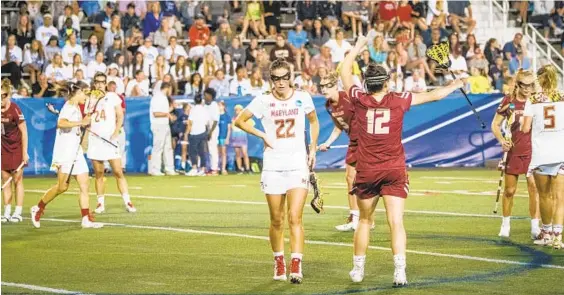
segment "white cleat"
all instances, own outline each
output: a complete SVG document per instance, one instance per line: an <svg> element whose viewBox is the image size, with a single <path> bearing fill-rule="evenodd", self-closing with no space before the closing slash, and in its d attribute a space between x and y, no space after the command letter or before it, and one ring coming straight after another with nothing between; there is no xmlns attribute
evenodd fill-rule
<svg viewBox="0 0 564 295"><path fill-rule="evenodd" d="M137 210L133 205L131 202L128 202L126 205L125 203L126 211L130 213L134 213L138 211Z"/></svg>
<svg viewBox="0 0 564 295"><path fill-rule="evenodd" d="M11 217L9 216L2 215L1 218L1 223L7 223L9 222Z"/></svg>
<svg viewBox="0 0 564 295"><path fill-rule="evenodd" d="M553 237L552 232L547 232L543 230L541 230L541 233L534 242L535 245L541 245L543 246L552 245L553 241Z"/></svg>
<svg viewBox="0 0 564 295"><path fill-rule="evenodd" d="M104 226L102 223L94 222L94 219L93 221L92 216L84 216L81 224L82 228L91 228L98 229L103 227Z"/></svg>
<svg viewBox="0 0 564 295"><path fill-rule="evenodd" d="M504 226L502 225L499 232L498 236L504 238L509 238L510 234L510 226Z"/></svg>
<svg viewBox="0 0 564 295"><path fill-rule="evenodd" d="M364 269L355 266L350 272L349 275L351 279L351 281L355 283L359 283L363 281L364 275Z"/></svg>
<svg viewBox="0 0 564 295"><path fill-rule="evenodd" d="M30 211L31 213L31 219L32 223L35 228L40 228L40 218L42 213L43 213L38 206L33 206Z"/></svg>
<svg viewBox="0 0 564 295"><path fill-rule="evenodd" d="M536 240L538 236L539 236L541 232L540 228L535 228L537 229L531 229L531 238L532 240Z"/></svg>
<svg viewBox="0 0 564 295"><path fill-rule="evenodd" d="M394 288L398 287L402 287L407 286L408 282L407 281L406 275L405 268L395 268L394 275L393 286Z"/></svg>
<svg viewBox="0 0 564 295"><path fill-rule="evenodd" d="M19 215L13 214L10 218L10 222L15 223L23 222L22 221L23 219L21 215L17 214Z"/></svg>
<svg viewBox="0 0 564 295"><path fill-rule="evenodd" d="M285 263L284 256L276 256L274 259L274 271L273 280L278 281L285 281L287 280L286 271L286 267Z"/></svg>
<svg viewBox="0 0 564 295"><path fill-rule="evenodd" d="M340 232L348 232L356 230L353 222L349 222L349 223L342 224L337 226L335 226L335 229Z"/></svg>
<svg viewBox="0 0 564 295"><path fill-rule="evenodd" d="M560 232L559 234L555 234L554 236L552 245L554 249L560 249L564 248L564 243L562 241L562 235Z"/></svg>
<svg viewBox="0 0 564 295"><path fill-rule="evenodd" d="M99 203L98 202L96 209L93 211L97 214L101 214L105 212L105 206L103 204Z"/></svg>
<svg viewBox="0 0 564 295"><path fill-rule="evenodd" d="M187 173L184 175L188 176L198 176L198 170L196 169L192 169Z"/></svg>

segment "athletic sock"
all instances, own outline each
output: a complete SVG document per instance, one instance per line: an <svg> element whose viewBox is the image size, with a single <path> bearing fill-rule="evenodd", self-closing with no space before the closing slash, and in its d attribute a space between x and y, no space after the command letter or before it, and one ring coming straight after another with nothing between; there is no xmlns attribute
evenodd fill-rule
<svg viewBox="0 0 564 295"><path fill-rule="evenodd" d="M5 205L4 208L4 216L8 216L7 217L11 216L11 204L7 204L9 205Z"/></svg>
<svg viewBox="0 0 564 295"><path fill-rule="evenodd" d="M543 224L542 226L542 230L546 232L552 232L552 226L553 228L552 224Z"/></svg>
<svg viewBox="0 0 564 295"><path fill-rule="evenodd" d="M364 268L366 259L366 255L353 255L353 264L355 268L365 269Z"/></svg>
<svg viewBox="0 0 564 295"><path fill-rule="evenodd" d="M555 235L560 234L562 233L563 229L563 225L559 224L555 224L554 226L553 224L553 231Z"/></svg>
<svg viewBox="0 0 564 295"><path fill-rule="evenodd" d="M295 259L296 258L302 260L303 258L303 254L301 253L291 253L291 259Z"/></svg>
<svg viewBox="0 0 564 295"><path fill-rule="evenodd" d="M531 229L539 229L539 219L535 218L531 219Z"/></svg>
<svg viewBox="0 0 564 295"><path fill-rule="evenodd" d="M38 204L38 207L42 210L44 210L47 204L42 200L40 200Z"/></svg>
<svg viewBox="0 0 564 295"><path fill-rule="evenodd" d="M396 268L405 268L406 266L406 256L402 254L397 254L393 256L394 264Z"/></svg>
<svg viewBox="0 0 564 295"><path fill-rule="evenodd" d="M104 195L98 195L97 198L98 204L101 204L103 207L104 205L105 198Z"/></svg>
<svg viewBox="0 0 564 295"><path fill-rule="evenodd" d="M280 251L282 252L273 252L273 256L276 257L280 256L284 256L284 251Z"/></svg>
<svg viewBox="0 0 564 295"><path fill-rule="evenodd" d="M81 209L81 216L84 217L89 215L89 209L87 208L85 209Z"/></svg>
<svg viewBox="0 0 564 295"><path fill-rule="evenodd" d="M508 217L503 216L505 217L502 217L502 226L507 227L505 226L510 226L510 220L511 216L506 216Z"/></svg>
<svg viewBox="0 0 564 295"><path fill-rule="evenodd" d="M129 194L123 194L122 196L123 200L126 205L131 202Z"/></svg>
<svg viewBox="0 0 564 295"><path fill-rule="evenodd" d="M15 208L14 215L20 215L21 217L22 211L22 206L16 206Z"/></svg>

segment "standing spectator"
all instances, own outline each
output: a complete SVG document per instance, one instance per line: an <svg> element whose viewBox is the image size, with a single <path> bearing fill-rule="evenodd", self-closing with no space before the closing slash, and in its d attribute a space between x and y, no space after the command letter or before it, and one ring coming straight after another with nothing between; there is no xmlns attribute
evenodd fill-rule
<svg viewBox="0 0 564 295"><path fill-rule="evenodd" d="M73 63L73 59L76 54L80 55L82 59L83 50L82 46L79 44L77 44L77 36L74 34L72 34L69 39L69 42L63 47L62 52L63 62L67 64L71 64Z"/></svg>
<svg viewBox="0 0 564 295"><path fill-rule="evenodd" d="M53 85L49 82L46 75L42 73L38 75L38 79L37 82L32 85L32 96L35 98L45 98L54 97L56 93L51 89L53 89Z"/></svg>
<svg viewBox="0 0 564 295"><path fill-rule="evenodd" d="M330 48L331 52L332 60L335 65L343 61L345 53L346 52L352 49L352 47L350 43L344 39L344 32L340 29L336 29L336 39L330 39L325 45Z"/></svg>
<svg viewBox="0 0 564 295"><path fill-rule="evenodd" d="M281 31L280 22L280 10L281 6L280 1L268 0L263 1L264 11L264 19L265 25L270 37L274 37Z"/></svg>
<svg viewBox="0 0 564 295"><path fill-rule="evenodd" d="M108 48L107 49L105 53L105 60L107 64L110 64L116 62L116 56L124 53L124 51L122 43L122 39L117 35L114 36L114 37L112 46Z"/></svg>
<svg viewBox="0 0 564 295"><path fill-rule="evenodd" d="M34 40L31 42L31 46L24 51L24 56L22 65L23 67L23 71L30 74L30 78L32 85L37 81L38 75L42 72L44 67L47 62L44 50L42 44L38 40Z"/></svg>
<svg viewBox="0 0 564 295"><path fill-rule="evenodd" d="M218 45L217 44L217 38L216 34L209 37L208 44L207 44L204 49L204 54L208 52L212 52L216 61L218 64L222 64L222 56L221 51Z"/></svg>
<svg viewBox="0 0 564 295"><path fill-rule="evenodd" d="M394 1L379 1L378 4L378 13L379 21L385 25L383 31L387 34L389 34L395 25L397 13L396 5Z"/></svg>
<svg viewBox="0 0 564 295"><path fill-rule="evenodd" d="M110 27L105 30L104 37L104 41L103 50L105 51L113 45L116 35L123 43L125 40L125 38L123 30L121 28L121 23L120 16L118 15L113 15L111 18Z"/></svg>
<svg viewBox="0 0 564 295"><path fill-rule="evenodd" d="M331 32L338 27L339 23L340 13L339 13L341 2L339 1L332 0L330 1L321 1L317 3L317 12L319 16L320 16L325 27Z"/></svg>
<svg viewBox="0 0 564 295"><path fill-rule="evenodd" d="M106 65L104 62L104 54L102 51L98 51L95 56L95 60L89 62L87 68L86 78L89 79L93 79L95 74L99 72L104 73L106 73L106 69L107 69Z"/></svg>
<svg viewBox="0 0 564 295"><path fill-rule="evenodd" d="M16 42L18 47L24 49L26 44L30 44L35 38L35 34L32 28L32 24L29 20L29 15L21 15L17 24L17 28L12 32L16 37Z"/></svg>
<svg viewBox="0 0 564 295"><path fill-rule="evenodd" d="M214 54L210 52L205 55L203 62L200 65L198 71L202 77L204 84L206 85L214 78L214 74L219 67L217 64L213 55Z"/></svg>
<svg viewBox="0 0 564 295"><path fill-rule="evenodd" d="M58 36L58 30L53 26L52 22L52 18L51 14L46 14L42 17L44 18L44 22L42 26L38 27L37 32L36 30L35 36L37 39L41 41L44 46L47 45L48 42L52 36Z"/></svg>
<svg viewBox="0 0 564 295"><path fill-rule="evenodd" d="M208 116L208 121L206 130L208 134L207 138L208 150L210 158L210 175L218 175L219 165L218 144L219 130L218 125L220 117L219 108L218 104L215 100L216 94L215 90L211 88L207 88L204 92L204 99L205 103L204 106Z"/></svg>
<svg viewBox="0 0 564 295"><path fill-rule="evenodd" d="M471 70L471 75L468 79L468 83L470 86L470 93L473 94L483 94L490 93L491 91L491 84L483 72L476 68L472 67Z"/></svg>
<svg viewBox="0 0 564 295"><path fill-rule="evenodd" d="M126 13L122 14L121 21L121 27L124 32L126 32L136 26L140 24L141 20L136 14L135 12L136 8L136 6L134 2L129 2L127 5ZM126 1L120 1L119 3L120 7L126 3L128 2Z"/></svg>
<svg viewBox="0 0 564 295"><path fill-rule="evenodd" d="M150 37L151 33L155 33L160 26L163 16L161 11L161 7L159 2L155 1L150 4L150 12L146 14L146 15L143 21L143 34L144 38Z"/></svg>
<svg viewBox="0 0 564 295"><path fill-rule="evenodd" d="M385 62L388 54L388 48L387 43L382 35L377 35L374 39L373 43L368 45L368 50L370 54L370 57L375 63L382 64Z"/></svg>
<svg viewBox="0 0 564 295"><path fill-rule="evenodd" d="M297 19L303 22L304 26L307 30L311 30L313 21L317 19L318 13L318 2L309 0L301 0L297 1L296 8Z"/></svg>
<svg viewBox="0 0 564 295"><path fill-rule="evenodd" d="M22 49L17 46L16 41L16 36L11 34L8 38L6 45L1 47L1 59L2 65L1 69L2 73L9 73L9 78L14 88L18 88L20 84L21 80L21 71L20 66L23 60L23 54Z"/></svg>
<svg viewBox="0 0 564 295"><path fill-rule="evenodd" d="M506 60L510 60L517 55L517 50L523 46L521 44L523 36L521 33L516 33L514 36L513 40L510 42L508 42L504 45L503 50L504 56Z"/></svg>
<svg viewBox="0 0 564 295"><path fill-rule="evenodd" d="M54 57L51 63L47 66L45 70L45 74L47 77L49 82L52 83L62 82L71 78L71 76L67 69L63 64L61 55L58 52Z"/></svg>
<svg viewBox="0 0 564 295"><path fill-rule="evenodd" d="M260 68L255 66L252 70L251 76L250 79L250 87L251 85L250 95L256 97L263 94L267 92L270 88L268 83L262 79L262 73Z"/></svg>
<svg viewBox="0 0 564 295"><path fill-rule="evenodd" d="M105 9L97 14L94 19L94 33L98 38L99 42L100 40L103 46L104 44L104 38L106 30L110 28L111 24L111 18L115 10L115 2L107 2Z"/></svg>
<svg viewBox="0 0 564 295"><path fill-rule="evenodd" d="M422 72L418 69L413 69L412 73L413 74L405 79L404 87L404 91L409 92L417 93L426 92L427 90L427 86L424 77L422 77Z"/></svg>
<svg viewBox="0 0 564 295"><path fill-rule="evenodd" d="M221 100L218 105L219 105L219 112L220 114L218 126L219 130L218 144L220 161L221 161L221 175L228 175L226 168L227 160L227 145L229 145L229 140L231 135L232 125L231 123L232 119L226 111L225 101Z"/></svg>
<svg viewBox="0 0 564 295"><path fill-rule="evenodd" d="M250 80L246 77L247 75L246 68L241 65L238 65L236 71L236 77L231 81L230 85L230 89L229 91L231 95L241 97L239 96L243 96L251 94L251 87Z"/></svg>
<svg viewBox="0 0 564 295"><path fill-rule="evenodd" d="M153 141L151 159L151 167L149 174L153 176L160 176L164 175L161 171L164 159L164 170L166 175L178 175L174 170L173 154L171 132L169 121L171 118L171 106L168 98L171 94L171 86L168 82L161 85L160 91L153 95L150 104L150 113L151 131L153 135Z"/></svg>
<svg viewBox="0 0 564 295"><path fill-rule="evenodd" d="M217 94L218 97L228 97L229 95L229 91L230 85L229 81L226 77L223 69L218 69L215 73L215 77L211 80L209 84L209 88L211 88L215 90Z"/></svg>
<svg viewBox="0 0 564 295"><path fill-rule="evenodd" d="M47 61L52 60L53 60L54 56L61 53L61 49L58 45L58 40L57 36L51 36L47 45L46 47L45 45L45 50L46 59Z"/></svg>
<svg viewBox="0 0 564 295"><path fill-rule="evenodd" d="M151 81L153 83L163 80L164 76L164 75L168 74L170 70L170 66L169 65L165 60L164 56L160 55L158 55L155 62L151 67L150 69Z"/></svg>
<svg viewBox="0 0 564 295"><path fill-rule="evenodd" d="M409 30L410 36L410 40L413 40L415 36L415 26L412 19L412 13L413 11L407 0L401 0L397 8L397 23L399 28L404 28L408 30Z"/></svg>
<svg viewBox="0 0 564 295"><path fill-rule="evenodd" d="M250 173L250 163L248 155L248 144L247 133L238 127L234 124L232 124L232 130L230 144L235 150L236 156L236 160L237 168L240 174L241 174L247 171ZM239 104L234 107L235 115L232 120L234 121L244 108ZM248 122L253 126L255 125L254 120L251 118Z"/></svg>
<svg viewBox="0 0 564 295"><path fill-rule="evenodd" d="M490 38L487 42L484 49L484 53L485 57L490 65L494 64L496 59L501 56L503 59L503 55L498 42L495 38Z"/></svg>
<svg viewBox="0 0 564 295"><path fill-rule="evenodd" d="M141 52L137 52L135 55L133 60L130 66L129 65L129 70L130 78L134 78L135 77L135 73L140 70L144 72L145 76L148 77L150 73L150 67L148 63L146 63L143 55Z"/></svg>
<svg viewBox="0 0 564 295"><path fill-rule="evenodd" d="M228 81L229 81L235 77L236 75L237 63L233 61L230 54L229 53L225 53L222 65L222 69L225 74Z"/></svg>
<svg viewBox="0 0 564 295"><path fill-rule="evenodd" d="M186 61L185 57L181 55L179 55L175 63L170 69L170 75L171 73L173 79L177 82L178 89L182 91L181 95L182 94L184 93L185 86L188 81L189 80L191 75L190 72L190 68Z"/></svg>
<svg viewBox="0 0 564 295"><path fill-rule="evenodd" d="M236 38L233 38L231 46L228 49L226 53L230 54L233 60L233 61L237 63L237 65L241 65L245 66L246 57L245 50L245 49L241 47L241 43L239 39L240 38L234 37Z"/></svg>
<svg viewBox="0 0 564 295"><path fill-rule="evenodd" d="M144 62L149 66L153 64L159 54L157 49L153 46L152 39L151 37L147 37L146 39L145 37L144 45L138 48L138 52L142 53L144 58Z"/></svg>
<svg viewBox="0 0 564 295"><path fill-rule="evenodd" d="M206 45L210 35L210 29L205 25L204 19L202 15L197 15L194 24L189 28L188 36L190 40L190 47L200 46L204 46Z"/></svg>
<svg viewBox="0 0 564 295"><path fill-rule="evenodd" d="M95 59L95 55L99 50L98 43L98 39L96 35L95 34L91 34L88 39L87 44L84 46L82 55L84 63L87 64L91 61Z"/></svg>
<svg viewBox="0 0 564 295"><path fill-rule="evenodd" d="M314 56L320 53L321 47L330 40L330 35L328 31L322 26L322 21L316 18L313 22L313 26L308 33L308 49L310 56Z"/></svg>
<svg viewBox="0 0 564 295"><path fill-rule="evenodd" d="M203 95L203 90L204 84L201 76L200 73L196 72L194 73L193 73L190 79L189 83L186 84L185 89L185 95L187 96L191 96L196 97L200 95Z"/></svg>
<svg viewBox="0 0 564 295"><path fill-rule="evenodd" d="M264 9L262 3L257 0L251 0L250 2L246 2L246 14L244 20L243 27L240 35L242 40L246 39L247 30L249 26L255 35L260 39L265 38L268 36L266 29L264 18Z"/></svg>
<svg viewBox="0 0 564 295"><path fill-rule="evenodd" d="M427 24L431 24L432 20L436 20L441 28L445 28L446 26L447 17L449 14L447 0L428 0Z"/></svg>
<svg viewBox="0 0 564 295"><path fill-rule="evenodd" d="M84 73L88 72L86 67L82 62L82 60L81 55L77 54L75 54L72 59L72 62L67 65L67 71L71 77L75 77L75 75L76 71L80 70Z"/></svg>
<svg viewBox="0 0 564 295"><path fill-rule="evenodd" d="M161 22L160 28L155 32L153 36L154 40L154 45L158 48L159 54L164 55L165 50L169 45L169 41L171 37L176 37L178 32L169 26L170 18L165 18Z"/></svg>
<svg viewBox="0 0 564 295"><path fill-rule="evenodd" d="M128 83L126 87L125 94L126 97L131 97L148 96L149 94L149 81L142 70L137 70L135 73L135 79L130 80Z"/></svg>
<svg viewBox="0 0 564 295"><path fill-rule="evenodd" d="M62 16L61 14L58 19L58 29L60 30L62 29L66 19L70 18L72 22L72 28L77 31L80 32L81 28L80 27L80 21L77 15L74 15L73 12L72 6L68 5L67 4L64 8L64 12Z"/></svg>
<svg viewBox="0 0 564 295"><path fill-rule="evenodd" d="M177 61L179 57L183 57L185 59L189 56L184 48L184 47L177 44L177 37L172 35L169 39L169 44L166 48L164 52L165 59L166 59L168 63L173 64Z"/></svg>
<svg viewBox="0 0 564 295"><path fill-rule="evenodd" d="M526 56L525 55L523 50L519 48L517 50L517 55L510 60L509 65L509 71L511 75L515 75L515 74L519 69L528 70L531 68L531 60Z"/></svg>
<svg viewBox="0 0 564 295"><path fill-rule="evenodd" d="M301 21L297 20L295 24L295 30L291 30L288 34L288 42L292 50L295 57L296 63L297 71L302 71L302 58L306 68L309 68L310 59L310 55L306 49L306 43L308 42L307 33L303 29L303 25Z"/></svg>
<svg viewBox="0 0 564 295"><path fill-rule="evenodd" d="M473 18L472 7L469 0L452 0L448 2L448 16L449 22L452 26L453 30L460 35L462 34L460 27L460 23L464 23L467 27L466 33L471 35L476 25L476 22ZM468 13L465 12L466 9Z"/></svg>
<svg viewBox="0 0 564 295"><path fill-rule="evenodd" d="M186 176L201 176L205 175L205 170L207 159L206 153L207 149L208 130L206 129L209 120L207 112L203 104L203 100L201 95L196 95L194 98L195 105L191 109L184 135L184 141L189 141L189 152L192 168Z"/></svg>

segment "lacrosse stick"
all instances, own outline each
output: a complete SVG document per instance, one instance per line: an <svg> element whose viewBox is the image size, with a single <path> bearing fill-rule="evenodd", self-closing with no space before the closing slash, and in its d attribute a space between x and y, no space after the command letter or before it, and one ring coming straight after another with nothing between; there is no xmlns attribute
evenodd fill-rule
<svg viewBox="0 0 564 295"><path fill-rule="evenodd" d="M324 211L323 208L323 199L321 195L321 193L318 186L318 180L316 175L314 171L313 172L313 167L308 167L309 169L309 181L313 189L313 192L314 196L310 204L314 211L319 214L320 213ZM309 157L309 146L307 142L307 133L305 137L306 139L306 152Z"/></svg>
<svg viewBox="0 0 564 295"><path fill-rule="evenodd" d="M449 70L451 63L449 56L450 48L449 43L446 41L441 42L441 43L433 45L426 50L426 54L429 58L437 63L439 68L442 68L449 71L451 74L453 79L456 80L456 77L452 70ZM467 101L470 107L474 114L477 118L481 125L481 129L486 129L486 125L474 107L463 88L460 89Z"/></svg>
<svg viewBox="0 0 564 295"><path fill-rule="evenodd" d="M23 161L17 168L17 169L12 172L10 177L7 180L2 186L1 188L2 190L6 187L12 182L13 178L13 174L15 174L24 167L25 163Z"/></svg>
<svg viewBox="0 0 564 295"><path fill-rule="evenodd" d="M493 214L497 214L500 196L501 194L502 184L504 176L506 163L507 160L508 152L504 152L502 160L502 167L498 184L496 200L494 209ZM511 141L512 137L511 130L511 125L513 124L514 118L514 110L515 106L512 103L509 105L510 115L506 120L506 125L505 140Z"/></svg>

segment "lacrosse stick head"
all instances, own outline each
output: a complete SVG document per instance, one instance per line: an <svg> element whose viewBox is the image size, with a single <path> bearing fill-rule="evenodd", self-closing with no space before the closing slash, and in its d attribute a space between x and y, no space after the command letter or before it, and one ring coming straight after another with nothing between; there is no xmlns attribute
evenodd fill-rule
<svg viewBox="0 0 564 295"><path fill-rule="evenodd" d="M450 50L450 46L448 41L444 41L437 44L432 45L426 50L426 54L428 58L429 58L437 63L439 68L447 69L451 66L451 62L449 56Z"/></svg>

